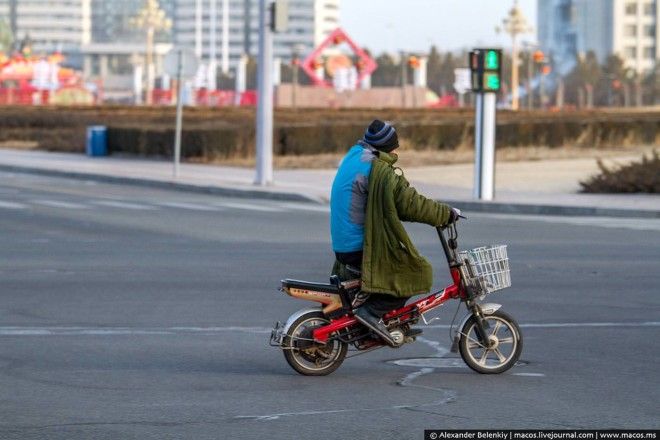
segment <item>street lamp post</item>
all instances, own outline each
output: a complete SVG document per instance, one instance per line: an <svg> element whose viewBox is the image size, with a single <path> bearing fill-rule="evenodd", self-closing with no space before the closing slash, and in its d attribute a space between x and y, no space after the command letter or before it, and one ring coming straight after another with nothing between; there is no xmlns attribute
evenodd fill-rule
<svg viewBox="0 0 660 440"><path fill-rule="evenodd" d="M400 52L401 76L401 88L402 108L406 108L407 104L406 93L406 87L408 80L407 74L406 53L403 51Z"/></svg>
<svg viewBox="0 0 660 440"><path fill-rule="evenodd" d="M519 110L519 76L518 72L519 58L518 37L519 35L532 32L533 29L528 25L527 21L518 5L518 0L514 0L514 4L507 17L503 19L502 26L495 29L499 32L502 31L510 35L512 40L512 55L511 88L511 110Z"/></svg>
<svg viewBox="0 0 660 440"><path fill-rule="evenodd" d="M146 31L146 62L145 68L147 77L146 86L146 101L147 105L152 105L152 95L154 76L153 56L154 44L154 37L156 32L170 29L172 26L172 21L166 15L165 11L161 9L158 0L146 0L144 8L140 10L136 16L131 19L132 25Z"/></svg>
<svg viewBox="0 0 660 440"><path fill-rule="evenodd" d="M302 45L298 44L295 44L292 49L292 108L295 109L297 108L297 91L299 84L299 66L300 62L299 60L300 54L302 50Z"/></svg>

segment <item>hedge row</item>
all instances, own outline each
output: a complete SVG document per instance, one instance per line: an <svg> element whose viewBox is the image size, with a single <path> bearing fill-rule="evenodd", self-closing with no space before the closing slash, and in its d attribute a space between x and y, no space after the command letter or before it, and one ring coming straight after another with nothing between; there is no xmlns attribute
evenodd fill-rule
<svg viewBox="0 0 660 440"><path fill-rule="evenodd" d="M450 150L473 146L473 114L466 110L439 111L435 110L376 111L368 110L322 110L300 111L289 110L276 112L274 140L275 155L292 155L343 152L360 137L365 127L375 115L396 122L402 144L415 149ZM0 141L35 141L40 149L63 151L84 151L85 127L99 124L108 126L109 151L146 155L170 155L172 150L174 111L170 108L122 107L41 108L27 107L0 107ZM551 147L622 147L636 145L660 145L660 112L593 111L568 113L502 112L498 113L497 146L504 147L546 146ZM188 158L215 159L253 156L255 134L253 109L186 109L183 137L183 155Z"/></svg>

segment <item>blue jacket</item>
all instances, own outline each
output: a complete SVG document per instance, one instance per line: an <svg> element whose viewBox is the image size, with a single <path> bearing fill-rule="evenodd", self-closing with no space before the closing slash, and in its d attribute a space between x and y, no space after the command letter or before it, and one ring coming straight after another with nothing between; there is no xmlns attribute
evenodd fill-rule
<svg viewBox="0 0 660 440"><path fill-rule="evenodd" d="M356 145L351 148L341 162L332 186L330 206L331 214L331 232L333 251L342 253L353 252L362 250L364 242L364 227L370 174L373 162L376 158L376 150L363 141L359 141Z"/></svg>

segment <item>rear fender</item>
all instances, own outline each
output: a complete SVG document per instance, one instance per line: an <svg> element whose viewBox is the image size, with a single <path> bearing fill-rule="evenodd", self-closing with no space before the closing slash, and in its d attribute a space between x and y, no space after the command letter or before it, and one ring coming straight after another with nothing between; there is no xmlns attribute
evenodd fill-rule
<svg viewBox="0 0 660 440"><path fill-rule="evenodd" d="M298 319L304 315L308 313L317 312L322 312L322 310L319 306L318 308L312 308L302 309L292 314L287 320L282 329L283 334L286 334L293 323Z"/></svg>

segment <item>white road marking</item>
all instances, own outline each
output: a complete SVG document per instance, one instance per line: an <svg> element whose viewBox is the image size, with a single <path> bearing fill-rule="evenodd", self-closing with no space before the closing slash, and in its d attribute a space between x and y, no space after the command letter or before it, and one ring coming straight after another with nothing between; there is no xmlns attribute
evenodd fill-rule
<svg viewBox="0 0 660 440"><path fill-rule="evenodd" d="M316 212L329 213L331 208L327 205L321 205L310 203L283 203L279 205L286 209L295 210L309 211Z"/></svg>
<svg viewBox="0 0 660 440"><path fill-rule="evenodd" d="M9 209L26 209L27 207L26 205L14 202L0 201L0 208Z"/></svg>
<svg viewBox="0 0 660 440"><path fill-rule="evenodd" d="M221 208L216 207L204 204L205 205L185 202L156 202L157 205L171 208L175 208L189 210L211 212L216 212L221 210Z"/></svg>
<svg viewBox="0 0 660 440"><path fill-rule="evenodd" d="M624 229L650 231L660 231L660 219L640 218L624 218L612 217L590 216L553 216L531 215L521 215L476 213L472 215L476 218L486 218L550 223L559 224L557 223L581 226Z"/></svg>
<svg viewBox="0 0 660 440"><path fill-rule="evenodd" d="M53 200L31 200L32 203L45 206L57 208L70 209L88 209L88 206L77 203L61 201Z"/></svg>
<svg viewBox="0 0 660 440"><path fill-rule="evenodd" d="M564 328L587 327L655 327L660 326L660 322L649 321L651 322L626 323L624 322L605 322L583 323L542 323L536 324L532 323L528 324L522 324L521 328Z"/></svg>
<svg viewBox="0 0 660 440"><path fill-rule="evenodd" d="M230 202L217 202L212 205L227 208L232 208L236 209L257 211L266 212L281 212L284 210L281 208L264 205L260 205L244 203Z"/></svg>
<svg viewBox="0 0 660 440"><path fill-rule="evenodd" d="M267 334L271 332L271 328L251 327L168 327L158 328L108 327L30 327L9 326L5 327L0 327L0 336L75 336L98 335L104 336L119 335L161 335L184 334L214 334L230 332L239 333Z"/></svg>
<svg viewBox="0 0 660 440"><path fill-rule="evenodd" d="M545 377L545 374L539 373L513 373L511 374L515 376L532 377Z"/></svg>
<svg viewBox="0 0 660 440"><path fill-rule="evenodd" d="M96 205L117 208L133 210L152 210L157 209L156 207L144 204L139 204L120 201L114 200L96 200L91 202Z"/></svg>
<svg viewBox="0 0 660 440"><path fill-rule="evenodd" d="M660 322L652 321L647 322L605 322L583 323L538 323L518 324L522 328L565 328L588 327L655 327L660 326ZM417 326L421 328L449 329L450 325L444 324L437 324L439 325Z"/></svg>

